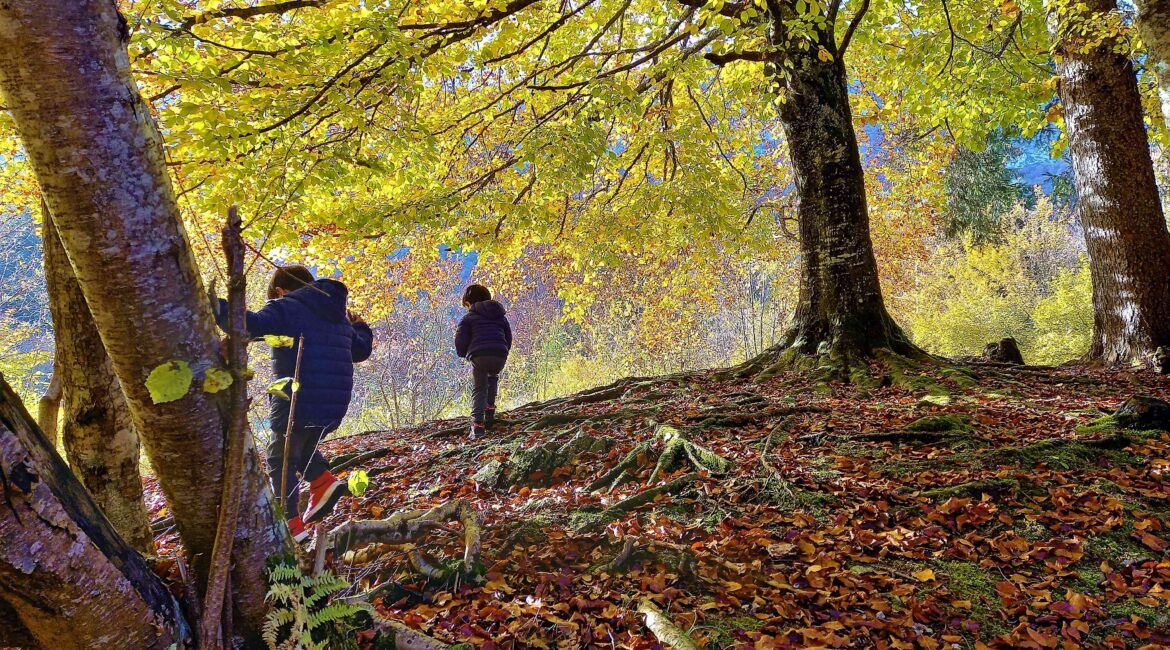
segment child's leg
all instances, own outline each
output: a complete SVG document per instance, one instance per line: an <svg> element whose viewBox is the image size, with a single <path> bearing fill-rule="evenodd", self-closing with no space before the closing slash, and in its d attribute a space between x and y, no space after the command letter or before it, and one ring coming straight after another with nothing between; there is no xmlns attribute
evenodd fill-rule
<svg viewBox="0 0 1170 650"><path fill-rule="evenodd" d="M489 357L479 357L472 359L473 371L472 417L476 426L484 424L485 411L487 403L488 374L486 361Z"/></svg>
<svg viewBox="0 0 1170 650"><path fill-rule="evenodd" d="M307 427L299 439L294 438L294 444L300 444L300 457L306 465L298 468L306 482L310 483L329 470L329 462L318 450L321 441L329 431L321 427Z"/></svg>
<svg viewBox="0 0 1170 650"><path fill-rule="evenodd" d="M501 367L487 375L485 418L485 426L490 427L494 425L496 409L496 403L498 391L499 375L502 370L502 364Z"/></svg>

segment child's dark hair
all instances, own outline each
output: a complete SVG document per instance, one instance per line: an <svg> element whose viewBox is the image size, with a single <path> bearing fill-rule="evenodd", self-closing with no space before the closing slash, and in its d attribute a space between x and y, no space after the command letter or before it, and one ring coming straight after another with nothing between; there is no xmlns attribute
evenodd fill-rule
<svg viewBox="0 0 1170 650"><path fill-rule="evenodd" d="M268 299L272 300L280 297L277 290L282 289L288 292L294 291L310 284L315 280L312 273L307 267L300 265L293 265L279 268L275 271L268 288Z"/></svg>
<svg viewBox="0 0 1170 650"><path fill-rule="evenodd" d="M477 303L492 300L491 292L485 286L477 284L473 284L467 287L463 295L463 304L469 307Z"/></svg>

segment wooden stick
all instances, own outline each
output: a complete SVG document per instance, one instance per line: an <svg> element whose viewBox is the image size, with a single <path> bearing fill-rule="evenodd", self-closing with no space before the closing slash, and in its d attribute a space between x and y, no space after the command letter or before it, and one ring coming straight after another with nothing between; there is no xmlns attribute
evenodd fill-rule
<svg viewBox="0 0 1170 650"><path fill-rule="evenodd" d="M290 450L290 439L294 424L296 403L299 385L300 370L304 346L304 338L303 333L299 338L291 390L289 415L286 427L282 463L280 505L287 519L289 512L286 501L288 492L287 480L288 460ZM300 504L293 504L294 509Z"/></svg>
<svg viewBox="0 0 1170 650"><path fill-rule="evenodd" d="M646 625L660 642L677 650L699 650L699 646L691 639L687 633L675 624L660 610L649 601L643 599L638 608L638 612L644 615Z"/></svg>
<svg viewBox="0 0 1170 650"><path fill-rule="evenodd" d="M244 461L247 419L247 381L246 280L243 270L242 224L235 206L229 209L227 222L222 234L222 242L229 268L229 289L228 296L229 314L228 365L233 377L229 392L229 417L222 478L223 485L216 536L213 548L206 591L204 595L203 616L200 622L199 646L200 650L215 650L222 635L226 645L230 645L231 630L222 624L223 606L229 583L231 554L239 512Z"/></svg>

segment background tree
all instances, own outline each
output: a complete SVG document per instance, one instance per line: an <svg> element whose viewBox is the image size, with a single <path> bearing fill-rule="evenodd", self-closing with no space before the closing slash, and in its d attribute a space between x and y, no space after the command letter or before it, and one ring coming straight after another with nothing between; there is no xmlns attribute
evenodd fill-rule
<svg viewBox="0 0 1170 650"><path fill-rule="evenodd" d="M72 469L125 540L144 553L153 553L154 541L144 502L140 472L140 443L121 389L54 226L46 213L43 228L46 285L52 309L56 351L53 371L63 387L63 414L62 441Z"/></svg>
<svg viewBox="0 0 1170 650"><path fill-rule="evenodd" d="M1052 22L1062 105L1078 199L1076 208L1085 234L1093 280L1094 319L1093 342L1088 358L1108 363L1152 363L1154 350L1170 343L1170 238L1157 188L1136 78L1131 60L1118 39L1123 27L1114 0L1093 0L1083 5L1054 2Z"/></svg>

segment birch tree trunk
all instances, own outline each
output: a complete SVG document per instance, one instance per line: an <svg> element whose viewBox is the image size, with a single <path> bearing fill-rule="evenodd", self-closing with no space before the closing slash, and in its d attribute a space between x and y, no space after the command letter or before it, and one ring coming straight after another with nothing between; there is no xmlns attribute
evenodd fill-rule
<svg viewBox="0 0 1170 650"><path fill-rule="evenodd" d="M1136 0L1138 12L1136 21L1142 41L1146 45L1147 65L1156 73L1161 108L1164 121L1170 122L1170 0Z"/></svg>
<svg viewBox="0 0 1170 650"><path fill-rule="evenodd" d="M1054 37L1061 96L1077 195L1077 212L1085 234L1093 282L1094 328L1089 359L1111 364L1151 363L1156 348L1170 344L1170 238L1161 206L1143 118L1141 100L1132 63L1125 54L1116 52L1111 38L1086 50L1077 31L1068 29L1085 21L1092 25L1117 8L1115 0L1087 0L1085 14L1051 16L1050 24Z"/></svg>
<svg viewBox="0 0 1170 650"><path fill-rule="evenodd" d="M846 71L831 24L820 30L810 48L791 42L783 21L795 11L790 4L771 2L769 39L776 52L785 59L785 66L769 64L769 78L783 88L778 109L793 166L799 202L798 213L801 262L799 296L792 328L782 340L780 348L808 355L826 355L845 372L878 349L888 349L903 355L917 352L885 309L870 233L864 174L849 102Z"/></svg>
<svg viewBox="0 0 1170 650"><path fill-rule="evenodd" d="M19 621L0 620L0 627L22 627L41 647L57 649L146 648L164 650L177 643L182 646L190 634L177 603L161 580L153 574L140 554L123 541L33 421L10 386L0 377L0 540L0 599L7 605L0 608L0 615L15 615Z"/></svg>
<svg viewBox="0 0 1170 650"><path fill-rule="evenodd" d="M127 401L132 416L174 516L183 545L191 558L201 590L205 584L216 528L222 478L226 416L224 396L205 393L200 387L207 368L224 365L217 349L217 333L181 220L165 164L160 135L130 75L126 27L114 0L8 0L0 3L0 86L63 243ZM286 527L275 518L272 496L253 449L249 448L241 511L234 548L232 581L238 631L256 633L266 613L265 559L291 548ZM196 376L190 391L180 400L154 405L144 383L151 370L172 360L187 361Z"/></svg>
<svg viewBox="0 0 1170 650"><path fill-rule="evenodd" d="M140 470L140 444L121 389L54 226L47 212L43 218L44 269L54 327L56 345L54 375L63 385L64 419L61 429L66 454L72 468L110 521L126 541L143 553L153 553L154 542L144 501Z"/></svg>

